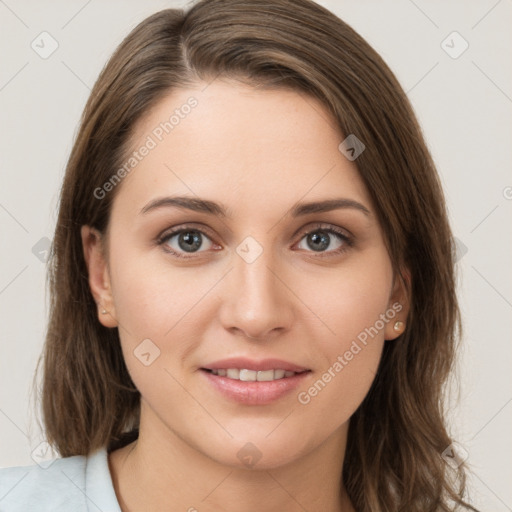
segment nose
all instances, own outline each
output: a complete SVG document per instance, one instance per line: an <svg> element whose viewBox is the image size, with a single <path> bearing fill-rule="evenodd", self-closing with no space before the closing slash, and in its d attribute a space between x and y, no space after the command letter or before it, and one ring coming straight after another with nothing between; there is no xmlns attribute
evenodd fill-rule
<svg viewBox="0 0 512 512"><path fill-rule="evenodd" d="M265 341L289 330L293 322L294 317L293 294L287 286L286 277L283 273L282 265L277 265L269 250L265 250L256 260L249 263L234 253L234 269L226 276L227 282L224 291L225 295L221 308L221 321L224 328L232 333L243 337Z"/></svg>

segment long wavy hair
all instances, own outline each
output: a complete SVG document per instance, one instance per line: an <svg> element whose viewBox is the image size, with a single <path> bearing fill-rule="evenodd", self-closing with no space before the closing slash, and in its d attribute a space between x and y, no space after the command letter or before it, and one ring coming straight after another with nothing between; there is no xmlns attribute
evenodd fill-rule
<svg viewBox="0 0 512 512"><path fill-rule="evenodd" d="M48 442L61 456L86 455L103 446L110 451L137 438L141 400L124 363L117 329L104 328L97 319L97 308L89 287L80 233L81 225L89 225L105 233L113 201L122 184L99 201L94 192L110 179L129 153L134 126L159 100L176 88L211 81L220 76L263 88L287 88L322 101L344 136L355 134L367 147L355 163L376 207L392 264L397 272L404 267L410 272L410 310L405 333L395 341L386 343L376 378L362 404L351 418L342 478L355 509L362 512L404 511L415 512L475 509L465 502L465 465L452 469L440 455L452 442L446 430L444 398L447 379L451 373L460 336L460 315L456 297L454 245L438 175L408 98L390 69L372 47L346 23L311 0L201 0L187 10L167 9L146 18L121 43L101 73L88 99L66 170L48 271L50 297L48 330L38 369L42 366L42 416Z"/></svg>

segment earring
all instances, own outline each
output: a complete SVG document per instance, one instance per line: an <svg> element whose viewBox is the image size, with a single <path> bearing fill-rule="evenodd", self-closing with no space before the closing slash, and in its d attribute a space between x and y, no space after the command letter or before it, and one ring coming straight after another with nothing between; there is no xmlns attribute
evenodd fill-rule
<svg viewBox="0 0 512 512"><path fill-rule="evenodd" d="M104 309L100 312L103 314L107 314L108 313L107 310Z"/></svg>
<svg viewBox="0 0 512 512"><path fill-rule="evenodd" d="M398 321L396 323L395 321L394 327L393 327L395 331L400 333L404 330L405 326L404 322Z"/></svg>

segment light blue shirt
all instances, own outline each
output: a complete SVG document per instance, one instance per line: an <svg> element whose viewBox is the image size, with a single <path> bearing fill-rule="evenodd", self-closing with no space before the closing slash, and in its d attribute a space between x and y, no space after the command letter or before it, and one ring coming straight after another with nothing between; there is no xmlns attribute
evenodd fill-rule
<svg viewBox="0 0 512 512"><path fill-rule="evenodd" d="M87 456L76 456L54 459L52 463L45 462L46 469L38 465L0 469L0 512L121 512L114 489L109 469L106 449L102 448Z"/></svg>

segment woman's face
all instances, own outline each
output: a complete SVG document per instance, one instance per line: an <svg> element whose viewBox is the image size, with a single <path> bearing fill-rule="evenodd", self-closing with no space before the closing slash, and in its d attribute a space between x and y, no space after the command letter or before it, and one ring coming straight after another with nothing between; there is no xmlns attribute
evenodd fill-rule
<svg viewBox="0 0 512 512"><path fill-rule="evenodd" d="M104 260L97 240L83 232L93 294L100 304L99 317L104 326L118 327L126 365L142 397L141 433L157 436L161 442L178 438L212 459L224 464L269 467L285 464L318 448L332 435L344 440L349 420L366 395L375 376L385 341L396 337L394 322L406 319L402 288L396 282L373 204L355 166L338 148L343 139L325 108L316 99L288 90L259 90L233 82L217 80L208 86L172 91L135 128L132 154L113 204L108 233L108 254ZM97 192L99 202L105 193L113 193L111 183Z"/></svg>

